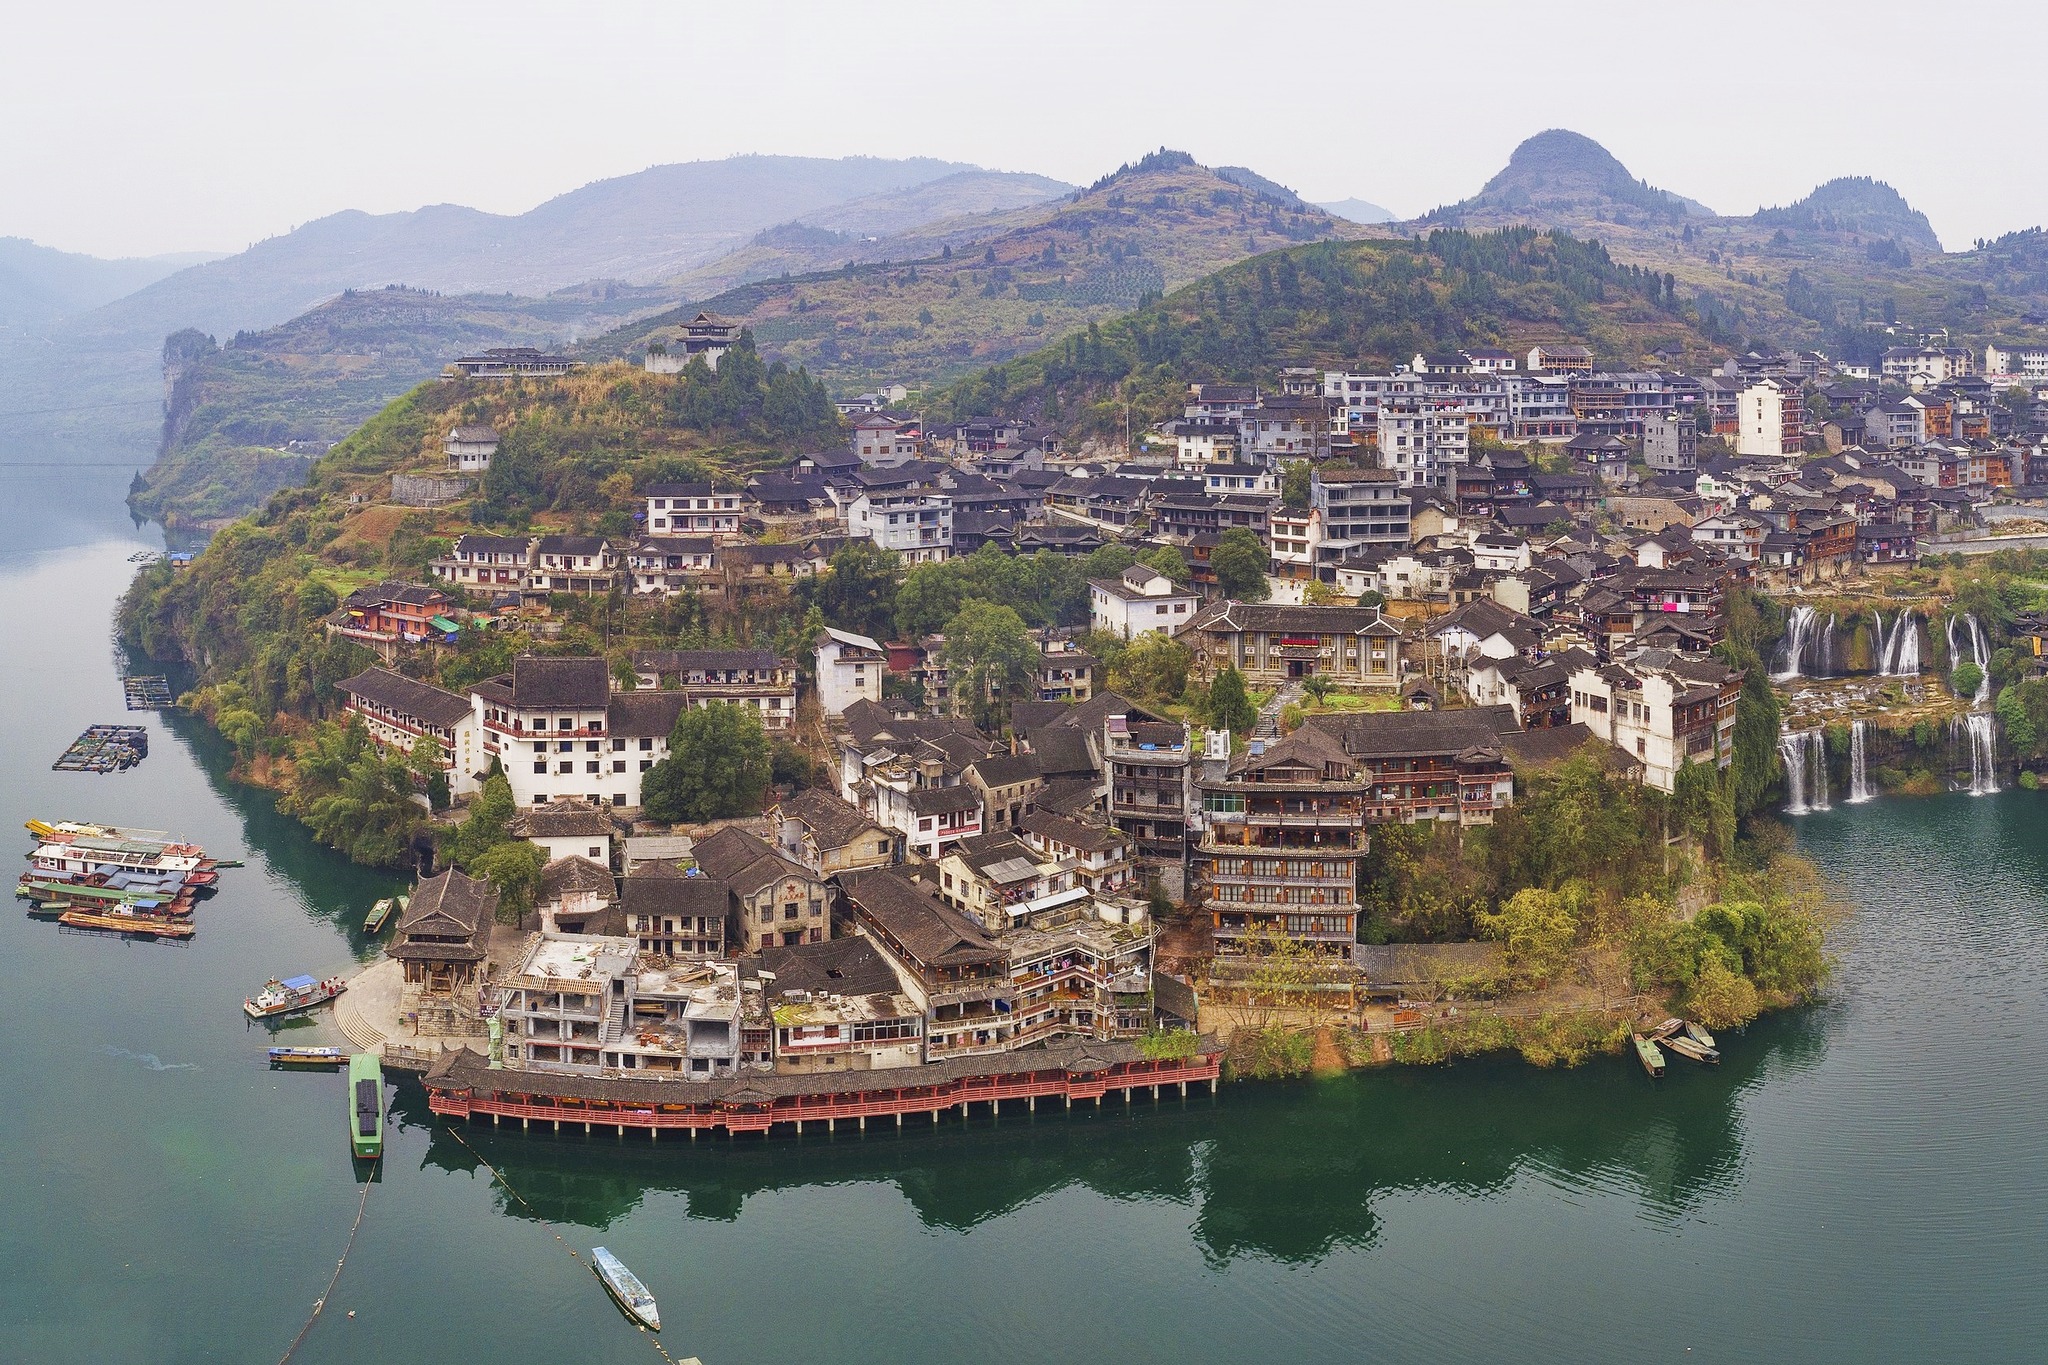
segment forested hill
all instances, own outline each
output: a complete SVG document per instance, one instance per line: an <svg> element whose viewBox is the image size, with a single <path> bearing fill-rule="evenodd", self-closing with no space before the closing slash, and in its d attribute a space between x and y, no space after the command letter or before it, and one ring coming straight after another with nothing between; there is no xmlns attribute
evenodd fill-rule
<svg viewBox="0 0 2048 1365"><path fill-rule="evenodd" d="M953 387L942 407L960 416L998 412L1049 422L1081 437L1121 430L1127 399L1135 427L1176 414L1188 383L1199 380L1274 381L1280 368L1298 366L1384 369L1422 352L1495 344L1519 351L1542 342L1587 344L1608 366L1641 366L1655 348L1674 346L1703 360L1715 348L1667 278L1613 261L1602 246L1560 233L1513 228L1485 234L1443 229L1414 240L1321 243L1273 253L1229 267L1127 314L975 375Z"/></svg>
<svg viewBox="0 0 2048 1365"><path fill-rule="evenodd" d="M879 382L944 383L1024 352L1249 256L1304 242L1362 237L1369 229L1334 217L1275 184L1240 168L1211 169L1180 152L1161 150L1121 168L1076 195L990 219L932 225L898 239L903 250L886 261L752 283L630 326L591 344L594 356L636 358L650 343L673 341L677 326L702 307L743 320L751 327L765 357L803 366L837 392L855 392Z"/></svg>

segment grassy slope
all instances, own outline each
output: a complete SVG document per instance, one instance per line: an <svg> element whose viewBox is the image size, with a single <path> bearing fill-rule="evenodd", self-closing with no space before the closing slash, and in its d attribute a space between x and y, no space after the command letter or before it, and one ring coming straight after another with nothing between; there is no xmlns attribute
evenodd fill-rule
<svg viewBox="0 0 2048 1365"><path fill-rule="evenodd" d="M916 261L867 265L750 285L615 333L596 344L601 354L632 356L701 306L746 319L765 354L805 366L837 391L852 391L889 378L911 383L942 381L1025 352L1130 308L1145 298L1261 252L1310 240L1359 237L1367 230L1314 209L1275 203L1191 161L1129 169L1070 200L1018 212L1002 232L942 258L950 233L975 231L988 224L932 225L905 246L935 248Z"/></svg>
<svg viewBox="0 0 2048 1365"><path fill-rule="evenodd" d="M199 352L174 383L164 445L134 504L139 511L171 523L204 524L238 516L278 489L301 480L318 448L345 436L414 384L438 374L448 358L492 345L564 345L581 333L656 304L645 291L615 288L608 291L566 291L542 300L503 296L445 296L404 288L347 293L276 328L238 336L219 349ZM285 449L289 442L311 443L312 451Z"/></svg>

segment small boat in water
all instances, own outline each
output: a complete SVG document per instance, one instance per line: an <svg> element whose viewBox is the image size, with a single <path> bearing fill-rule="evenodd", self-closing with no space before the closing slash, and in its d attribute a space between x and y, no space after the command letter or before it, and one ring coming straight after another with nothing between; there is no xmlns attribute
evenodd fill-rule
<svg viewBox="0 0 2048 1365"><path fill-rule="evenodd" d="M381 1063L373 1053L357 1053L350 1057L348 1065L347 1109L352 1153L357 1158L373 1160L382 1156L384 1142L384 1125Z"/></svg>
<svg viewBox="0 0 2048 1365"><path fill-rule="evenodd" d="M649 1329L658 1332L661 1326L656 1301L638 1277L604 1247L594 1247L592 1251L593 1268L612 1296L629 1316Z"/></svg>
<svg viewBox="0 0 2048 1365"><path fill-rule="evenodd" d="M1716 1050L1718 1046L1712 1034L1699 1024L1688 1020L1683 1023L1683 1029L1687 1037L1704 1047Z"/></svg>
<svg viewBox="0 0 2048 1365"><path fill-rule="evenodd" d="M337 1047L286 1047L272 1047L267 1050L269 1062L274 1066L328 1067L341 1065L349 1059L345 1050Z"/></svg>
<svg viewBox="0 0 2048 1365"><path fill-rule="evenodd" d="M69 907L56 915L59 924L71 928L96 930L163 939L189 939L195 931L189 920L124 909L92 910Z"/></svg>
<svg viewBox="0 0 2048 1365"><path fill-rule="evenodd" d="M1718 1050L1701 1044L1682 1033L1665 1038L1661 1043L1662 1047L1694 1061L1706 1064L1718 1064L1720 1057Z"/></svg>
<svg viewBox="0 0 2048 1365"><path fill-rule="evenodd" d="M253 1020L284 1016L308 1010L333 999L346 989L346 983L341 977L331 977L323 980L304 975L282 980L273 979L252 998L244 999L245 1013Z"/></svg>
<svg viewBox="0 0 2048 1365"><path fill-rule="evenodd" d="M393 899L388 897L377 900L368 912L363 923L363 929L365 933L375 934L381 930L393 911L395 903Z"/></svg>
<svg viewBox="0 0 2048 1365"><path fill-rule="evenodd" d="M1666 1063L1658 1044L1638 1033L1631 1035L1634 1048L1640 1062L1651 1077L1660 1078L1665 1075Z"/></svg>

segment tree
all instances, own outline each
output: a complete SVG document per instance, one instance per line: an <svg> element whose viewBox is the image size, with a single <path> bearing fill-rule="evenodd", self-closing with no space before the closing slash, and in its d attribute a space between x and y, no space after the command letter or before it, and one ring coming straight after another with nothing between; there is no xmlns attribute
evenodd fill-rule
<svg viewBox="0 0 2048 1365"><path fill-rule="evenodd" d="M1951 690L1956 696L1964 698L1973 697L1984 680L1984 670L1974 662L1964 662L1956 667L1951 676Z"/></svg>
<svg viewBox="0 0 2048 1365"><path fill-rule="evenodd" d="M430 804L434 810L446 810L451 798L449 777L443 766L445 750L438 740L430 735L424 735L416 740L407 755L407 767L422 791L428 796Z"/></svg>
<svg viewBox="0 0 2048 1365"><path fill-rule="evenodd" d="M1292 461L1284 467L1282 483L1282 501L1284 506L1297 510L1304 510L1310 507L1312 499L1311 466L1307 461Z"/></svg>
<svg viewBox="0 0 2048 1365"><path fill-rule="evenodd" d="M1241 736L1249 734L1257 720L1257 710L1250 698L1240 671L1233 666L1220 672L1212 682L1208 691L1206 718L1211 728L1224 729Z"/></svg>
<svg viewBox="0 0 2048 1365"><path fill-rule="evenodd" d="M481 789L471 800L467 815L461 824L442 830L439 841L441 860L474 874L477 862L489 849L509 839L509 824L516 808L509 781L500 771L486 779Z"/></svg>
<svg viewBox="0 0 2048 1365"><path fill-rule="evenodd" d="M539 846L522 839L499 843L478 858L472 872L493 884L499 895L497 911L499 922L515 923L534 906L545 862L545 855Z"/></svg>
<svg viewBox="0 0 2048 1365"><path fill-rule="evenodd" d="M1386 602L1385 595L1378 590L1369 588L1361 592L1356 599L1356 605L1363 607L1383 607Z"/></svg>
<svg viewBox="0 0 2048 1365"><path fill-rule="evenodd" d="M1228 598L1244 601L1264 601L1270 594L1266 573L1271 559L1264 545L1253 531L1245 527L1237 527L1223 533L1211 554L1210 563L1221 590Z"/></svg>
<svg viewBox="0 0 2048 1365"><path fill-rule="evenodd" d="M758 711L750 705L714 702L702 707L685 708L671 732L669 755L655 764L643 780L643 808L650 819L668 822L699 822L758 812L772 774L772 757Z"/></svg>
<svg viewBox="0 0 2048 1365"><path fill-rule="evenodd" d="M1585 889L1580 883L1555 891L1537 887L1522 888L1495 910L1479 910L1474 919L1483 936L1504 943L1509 971L1519 984L1534 987L1546 985L1564 969L1578 934Z"/></svg>
<svg viewBox="0 0 2048 1365"><path fill-rule="evenodd" d="M1183 553L1177 546L1163 545L1145 555L1141 559L1147 566L1164 575L1178 585L1187 586L1192 580L1192 571Z"/></svg>
<svg viewBox="0 0 2048 1365"><path fill-rule="evenodd" d="M1189 647L1160 632L1144 632L1125 647L1110 670L1111 683L1117 690L1141 700L1165 702L1177 699L1186 691L1193 655Z"/></svg>
<svg viewBox="0 0 2048 1365"><path fill-rule="evenodd" d="M817 581L812 592L826 622L848 631L879 638L888 635L895 614L896 584L896 564L892 555L869 540L851 540L833 554L827 574Z"/></svg>
<svg viewBox="0 0 2048 1365"><path fill-rule="evenodd" d="M975 599L964 604L946 624L943 656L950 672L955 696L972 702L978 716L985 723L1005 712L1008 697L1025 687L1035 676L1040 654L1023 620L1012 607Z"/></svg>

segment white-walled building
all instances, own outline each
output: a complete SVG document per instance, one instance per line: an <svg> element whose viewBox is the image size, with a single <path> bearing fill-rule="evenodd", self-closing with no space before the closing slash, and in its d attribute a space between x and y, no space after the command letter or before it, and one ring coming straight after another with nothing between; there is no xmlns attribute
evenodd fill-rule
<svg viewBox="0 0 2048 1365"><path fill-rule="evenodd" d="M1127 568L1118 579L1090 579L1090 628L1109 632L1128 640L1151 630L1171 635L1192 619L1198 599L1193 590L1178 586L1169 577L1141 563Z"/></svg>
<svg viewBox="0 0 2048 1365"><path fill-rule="evenodd" d="M822 709L827 718L836 718L857 701L866 700L879 703L886 655L881 645L871 638L828 627L816 648L816 681Z"/></svg>
<svg viewBox="0 0 2048 1365"><path fill-rule="evenodd" d="M440 744L451 793L458 796L474 793L482 785L478 775L488 768L481 724L468 698L377 666L335 685L347 699L346 710L362 717L370 737L380 745L410 752L421 737L430 736Z"/></svg>
<svg viewBox="0 0 2048 1365"><path fill-rule="evenodd" d="M656 536L736 536L739 532L742 495L737 492L719 492L708 483L662 483L649 486L645 491L647 532Z"/></svg>
<svg viewBox="0 0 2048 1365"><path fill-rule="evenodd" d="M513 672L478 683L471 690L471 702L483 735L484 764L498 757L520 807L539 806L561 798L577 798L616 808L639 808L643 775L668 754L668 738L687 699L682 692L611 693L608 667L602 658L542 658L523 656L515 660Z"/></svg>
<svg viewBox="0 0 2048 1365"><path fill-rule="evenodd" d="M1801 429L1803 422L1803 403L1797 386L1765 377L1743 389L1738 398L1737 454L1748 456L1776 457L1797 454L1801 449Z"/></svg>
<svg viewBox="0 0 2048 1365"><path fill-rule="evenodd" d="M481 474L487 472L500 440L498 433L488 425L467 424L454 427L444 439L444 451L453 467L464 473Z"/></svg>
<svg viewBox="0 0 2048 1365"><path fill-rule="evenodd" d="M1442 486L1449 470L1469 461L1469 415L1466 405L1459 399L1412 392L1384 394L1379 404L1377 426L1381 468L1394 472L1402 488Z"/></svg>
<svg viewBox="0 0 2048 1365"><path fill-rule="evenodd" d="M1677 772L1688 761L1724 769L1732 762L1735 713L1743 675L1711 658L1694 658L1661 650L1644 652L1625 664L1580 667L1571 674L1571 718L1644 764L1644 783L1670 793L1674 789Z"/></svg>

